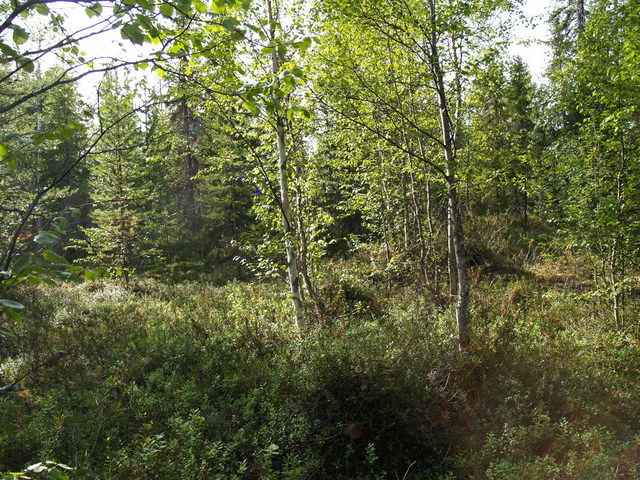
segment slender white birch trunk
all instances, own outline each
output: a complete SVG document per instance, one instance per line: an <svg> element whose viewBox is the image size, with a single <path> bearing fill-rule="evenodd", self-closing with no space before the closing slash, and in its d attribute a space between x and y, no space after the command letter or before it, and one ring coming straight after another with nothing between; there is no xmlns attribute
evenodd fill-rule
<svg viewBox="0 0 640 480"><path fill-rule="evenodd" d="M456 323L458 335L458 346L461 351L465 351L469 345L469 323L468 312L470 289L467 272L466 255L460 208L457 190L458 181L456 169L457 165L456 152L456 135L455 126L450 113L450 102L448 102L445 83L440 62L436 25L436 9L435 0L429 0L432 19L432 29L430 41L431 52L430 65L434 80L434 84L438 100L439 117L442 137L442 146L446 167L446 175L448 199L448 228L449 236L450 255L455 261L455 265L450 265L450 276L455 272L457 282L456 300Z"/></svg>
<svg viewBox="0 0 640 480"><path fill-rule="evenodd" d="M292 301L295 312L295 323L301 332L306 327L301 296L297 254L294 244L294 234L291 216L291 206L289 194L288 173L288 158L285 139L285 119L283 111L276 111L276 129L279 159L279 176L281 203L281 212L283 225L285 246L287 257L288 274ZM276 26L274 19L272 0L266 0L267 11L270 28L270 41L275 40ZM276 77L281 69L276 48L271 54L272 64L272 72Z"/></svg>

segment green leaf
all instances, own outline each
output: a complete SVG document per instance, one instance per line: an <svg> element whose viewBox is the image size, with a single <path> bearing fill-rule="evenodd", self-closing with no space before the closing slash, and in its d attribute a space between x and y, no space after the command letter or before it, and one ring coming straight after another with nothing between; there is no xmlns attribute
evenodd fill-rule
<svg viewBox="0 0 640 480"><path fill-rule="evenodd" d="M282 78L283 83L291 89L292 89L295 87L296 83L295 78L291 75L288 74Z"/></svg>
<svg viewBox="0 0 640 480"><path fill-rule="evenodd" d="M11 336L15 336L15 334L8 329L4 327L0 326L0 335Z"/></svg>
<svg viewBox="0 0 640 480"><path fill-rule="evenodd" d="M47 472L46 476L51 480L67 480L70 478L64 473L59 471L59 470L54 469L48 472Z"/></svg>
<svg viewBox="0 0 640 480"><path fill-rule="evenodd" d="M149 16L140 14L136 16L136 24L143 29L148 32L153 34L157 34L154 23Z"/></svg>
<svg viewBox="0 0 640 480"><path fill-rule="evenodd" d="M294 48L298 49L300 54L304 56L305 53L311 45L313 41L310 37L306 37L303 41L295 42L292 44Z"/></svg>
<svg viewBox="0 0 640 480"><path fill-rule="evenodd" d="M58 234L64 234L68 225L68 219L64 217L60 216L57 216L53 221L54 228Z"/></svg>
<svg viewBox="0 0 640 480"><path fill-rule="evenodd" d="M24 305L18 302L12 300L0 298L0 306L14 310L20 310L24 309Z"/></svg>
<svg viewBox="0 0 640 480"><path fill-rule="evenodd" d="M13 29L13 39L15 43L19 45L24 43L28 40L29 36L29 33L21 27L17 25L11 25L11 27L9 27Z"/></svg>
<svg viewBox="0 0 640 480"><path fill-rule="evenodd" d="M57 284L54 280L47 276L43 275L38 275L40 276L29 276L27 279L28 283L33 286L43 283L50 286L54 286Z"/></svg>
<svg viewBox="0 0 640 480"><path fill-rule="evenodd" d="M167 3L163 3L160 7L160 11L162 15L166 17L170 17L173 15L174 9L172 5Z"/></svg>
<svg viewBox="0 0 640 480"><path fill-rule="evenodd" d="M235 24L233 20L229 18L225 18L222 23L222 27L231 32L235 32L237 30Z"/></svg>
<svg viewBox="0 0 640 480"><path fill-rule="evenodd" d="M7 153L8 151L8 147L5 145L1 143L0 144L0 161L2 160Z"/></svg>
<svg viewBox="0 0 640 480"><path fill-rule="evenodd" d="M85 12L88 17L91 18L95 16L99 16L102 13L103 9L102 5L98 2L95 2L95 3L85 9Z"/></svg>
<svg viewBox="0 0 640 480"><path fill-rule="evenodd" d="M137 24L126 24L121 30L121 34L122 38L130 40L134 44L142 45L145 40L145 36L143 32L142 32Z"/></svg>
<svg viewBox="0 0 640 480"><path fill-rule="evenodd" d="M225 2L218 0L214 0L216 1L212 2L211 7L212 11L217 14L222 14L226 10L226 6Z"/></svg>
<svg viewBox="0 0 640 480"><path fill-rule="evenodd" d="M70 264L70 263L67 259L56 253L48 249L45 249L42 254L45 259L46 260L50 262L57 263Z"/></svg>
<svg viewBox="0 0 640 480"><path fill-rule="evenodd" d="M266 37L262 29L257 26L250 24L245 23L246 28L247 27L259 35L260 39L264 41L265 39L266 41Z"/></svg>
<svg viewBox="0 0 640 480"><path fill-rule="evenodd" d="M82 280L78 274L77 273L69 272L61 272L60 274L60 278L67 281L71 281L73 282L80 283Z"/></svg>
<svg viewBox="0 0 640 480"><path fill-rule="evenodd" d="M17 171L17 167L18 165L17 160L18 160L16 156L10 155L5 161L6 165L13 171Z"/></svg>
<svg viewBox="0 0 640 480"><path fill-rule="evenodd" d="M65 140L70 140L75 132L75 129L71 127L61 125L61 126L58 127L58 129Z"/></svg>
<svg viewBox="0 0 640 480"><path fill-rule="evenodd" d="M190 12L192 8L192 4L191 0L175 0L173 3L177 4L177 7L184 12Z"/></svg>
<svg viewBox="0 0 640 480"><path fill-rule="evenodd" d="M111 278L111 276L109 272L104 268L99 268L94 271L94 272L98 277L107 278Z"/></svg>
<svg viewBox="0 0 640 480"><path fill-rule="evenodd" d="M46 15L50 12L49 7L45 4L37 4L35 8L37 12L41 15Z"/></svg>
<svg viewBox="0 0 640 480"><path fill-rule="evenodd" d="M84 125L78 122L73 120L69 120L68 125L69 128L73 128L73 129L82 131L85 129Z"/></svg>
<svg viewBox="0 0 640 480"><path fill-rule="evenodd" d="M231 32L230 38L235 41L240 41L244 39L245 37L245 31L240 29L235 29L237 30L232 33Z"/></svg>
<svg viewBox="0 0 640 480"><path fill-rule="evenodd" d="M19 323L23 321L22 317L17 311L10 308L6 308L2 311L13 320Z"/></svg>
<svg viewBox="0 0 640 480"><path fill-rule="evenodd" d="M34 253L27 253L23 255L16 261L11 270L14 275L19 275L34 262Z"/></svg>
<svg viewBox="0 0 640 480"><path fill-rule="evenodd" d="M28 73L32 73L34 70L35 66L33 61L25 57L20 58L15 61L18 65Z"/></svg>
<svg viewBox="0 0 640 480"><path fill-rule="evenodd" d="M198 0L193 0L192 5L193 3L194 8L200 13L206 13L208 9L206 5Z"/></svg>
<svg viewBox="0 0 640 480"><path fill-rule="evenodd" d="M147 0L137 0L137 2L136 2L139 6L145 10L153 12L155 9L155 3L151 2Z"/></svg>
<svg viewBox="0 0 640 480"><path fill-rule="evenodd" d="M56 235L49 232L44 232L34 237L34 241L41 245L45 247L49 247L59 241L61 239Z"/></svg>
<svg viewBox="0 0 640 480"><path fill-rule="evenodd" d="M89 280L95 280L99 277L91 270L87 269L84 273L84 277Z"/></svg>
<svg viewBox="0 0 640 480"><path fill-rule="evenodd" d="M47 275L52 272L49 271L51 270L35 265L31 265L23 272L26 274L32 274L34 273L42 275Z"/></svg>
<svg viewBox="0 0 640 480"><path fill-rule="evenodd" d="M10 46L5 43L1 42L0 43L0 51L4 56L12 58L19 57L19 53L14 49Z"/></svg>

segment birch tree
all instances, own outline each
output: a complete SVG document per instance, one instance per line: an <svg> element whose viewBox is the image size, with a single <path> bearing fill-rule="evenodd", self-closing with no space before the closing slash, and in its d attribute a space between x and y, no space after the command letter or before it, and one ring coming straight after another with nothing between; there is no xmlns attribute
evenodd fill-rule
<svg viewBox="0 0 640 480"><path fill-rule="evenodd" d="M296 323L301 332L305 327L305 322L300 290L300 280L298 268L298 255L294 246L294 231L292 219L288 177L288 167L289 161L287 149L285 128L286 122L286 113L283 109L283 103L278 100L278 94L274 99L274 116L276 131L279 163L278 164L280 191L280 204L287 261L287 266L291 297L295 313ZM277 37L278 13L277 7L272 0L266 0L266 5L269 25L268 32L268 40L273 46L271 53L271 61L275 92L280 89L280 81L278 77L281 67L279 48L276 48Z"/></svg>
<svg viewBox="0 0 640 480"><path fill-rule="evenodd" d="M591 260L598 294L610 299L614 321L618 327L625 328L629 325L625 318L625 297L634 281L630 273L638 267L638 237L640 233L638 182L640 178L637 125L640 121L639 98L640 82L637 75L640 38L639 22L640 10L634 2L624 1L615 2L595 1L590 3L591 11L582 25L571 55L560 51L556 54L570 59L560 72L554 72L554 79L561 72L565 77L554 85L557 99L554 110L563 127L549 155L554 160L557 151L563 156L557 160L559 173L566 188L557 195L564 206L563 221L571 246L586 254ZM573 91L567 91L565 85L573 85ZM574 113L569 118L567 112Z"/></svg>
<svg viewBox="0 0 640 480"><path fill-rule="evenodd" d="M329 63L328 76L348 75L356 90L345 95L347 102L340 105L319 93L320 101L336 113L377 136L394 148L410 156L439 178L446 188L450 285L454 297L459 350L466 350L469 345L469 284L461 205L459 196L461 152L464 146L461 135L464 126L466 75L468 66L476 51L500 34L500 30L490 26L491 18L495 21L497 13L512 6L508 1L476 1L440 0L389 2L376 2L361 0L356 2L318 2L325 38L330 38L335 51L325 53L323 59ZM416 98L420 109L418 114L402 108L394 101L393 92L379 87L381 78L389 78L389 69L401 61L410 68L415 81L408 87ZM376 72L365 68L370 64L369 55L356 42L361 41L359 31L372 38L371 44L402 52L402 60L382 60ZM378 118L366 117L357 105L383 105L388 124L383 124ZM401 141L402 135L408 135L417 140L410 145ZM350 107L346 105L354 99L359 99Z"/></svg>

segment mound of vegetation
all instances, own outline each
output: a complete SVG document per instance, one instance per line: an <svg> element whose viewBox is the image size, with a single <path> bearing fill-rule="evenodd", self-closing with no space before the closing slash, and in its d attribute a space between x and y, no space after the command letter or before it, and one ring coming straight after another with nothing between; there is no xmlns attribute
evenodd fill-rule
<svg viewBox="0 0 640 480"><path fill-rule="evenodd" d="M71 466L74 470L47 469L40 474L50 478L319 479L539 479L638 478L640 392L636 368L640 355L634 332L615 330L603 319L600 304L537 276L485 280L476 289L473 306L478 325L469 353L457 354L450 311L436 311L415 286L389 286L388 282L372 282L368 277L327 275L325 289L334 292L333 309L301 338L292 322L286 290L279 283L234 283L221 287L189 283L169 285L149 280L134 280L126 287L112 280L69 286L24 289L19 293L28 313L13 335L0 337L2 385L31 372L17 387L0 396L3 419L0 434L0 471L19 471L29 464L51 460Z"/></svg>

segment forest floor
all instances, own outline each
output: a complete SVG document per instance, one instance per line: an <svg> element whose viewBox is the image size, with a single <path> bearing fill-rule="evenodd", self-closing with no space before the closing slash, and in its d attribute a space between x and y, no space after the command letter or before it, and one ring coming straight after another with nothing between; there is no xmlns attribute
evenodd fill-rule
<svg viewBox="0 0 640 480"><path fill-rule="evenodd" d="M0 472L17 472L35 462L52 460L74 468L64 473L53 467L30 473L31 478L168 479L550 479L640 479L640 410L638 298L628 298L624 322L614 322L609 300L593 294L588 263L567 255L508 273L475 269L472 305L473 331L470 352L456 353L452 311L430 287L385 276L355 263L334 263L317 278L323 313L302 337L293 326L286 286L276 281L214 285L203 282L164 283L154 279L110 280L25 289L15 293L26 306L24 322L10 326L15 335L0 337L0 387L30 371L19 387L0 396Z"/></svg>

